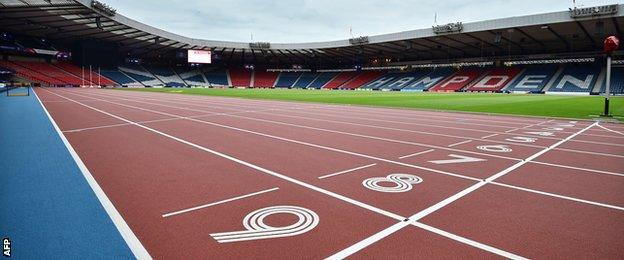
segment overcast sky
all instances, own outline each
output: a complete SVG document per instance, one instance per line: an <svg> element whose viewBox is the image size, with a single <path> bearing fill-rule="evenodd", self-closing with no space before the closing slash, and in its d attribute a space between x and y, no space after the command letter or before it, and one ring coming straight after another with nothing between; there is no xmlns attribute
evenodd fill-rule
<svg viewBox="0 0 624 260"><path fill-rule="evenodd" d="M434 24L435 12L439 24L462 21L469 22L565 10L572 6L572 0L380 0L376 1L368 0L103 0L122 14L152 26L189 37L206 39L249 42L253 33L253 41L280 43L287 42L292 43L337 40L349 38L349 28L352 28L354 36L375 35L417 29L427 28ZM618 3L623 0L577 0L577 5L591 6Z"/></svg>

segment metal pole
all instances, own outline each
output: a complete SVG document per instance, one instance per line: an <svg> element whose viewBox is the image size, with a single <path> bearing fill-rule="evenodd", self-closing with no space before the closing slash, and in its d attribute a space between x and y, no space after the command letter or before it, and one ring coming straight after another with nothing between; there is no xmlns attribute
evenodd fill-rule
<svg viewBox="0 0 624 260"><path fill-rule="evenodd" d="M611 81L611 62L612 64L611 57L610 53L607 57L607 64L606 81L605 100L604 112L603 116L608 117L610 117L609 106L610 93Z"/></svg>
<svg viewBox="0 0 624 260"><path fill-rule="evenodd" d="M93 87L92 74L92 67L93 66L89 65L89 86L92 87Z"/></svg>
<svg viewBox="0 0 624 260"><path fill-rule="evenodd" d="M101 87L101 71L99 66L98 69L98 86Z"/></svg>
<svg viewBox="0 0 624 260"><path fill-rule="evenodd" d="M80 87L84 87L85 83L84 85L84 66L81 66L82 72L81 81L82 79L82 86Z"/></svg>

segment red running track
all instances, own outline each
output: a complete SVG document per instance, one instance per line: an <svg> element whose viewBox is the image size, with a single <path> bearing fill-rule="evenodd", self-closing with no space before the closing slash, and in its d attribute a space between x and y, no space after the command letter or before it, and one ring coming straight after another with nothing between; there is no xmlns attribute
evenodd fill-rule
<svg viewBox="0 0 624 260"><path fill-rule="evenodd" d="M343 258L349 256L360 258L579 258L624 259L624 162L624 127L620 125L579 121L302 103L90 89L36 89L36 93L88 169L141 243L130 246L145 248L153 258Z"/></svg>

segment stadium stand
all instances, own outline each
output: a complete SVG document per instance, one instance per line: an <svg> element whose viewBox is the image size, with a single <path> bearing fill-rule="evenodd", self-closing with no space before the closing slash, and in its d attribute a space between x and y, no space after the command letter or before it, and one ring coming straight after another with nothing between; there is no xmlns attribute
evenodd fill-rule
<svg viewBox="0 0 624 260"><path fill-rule="evenodd" d="M178 75L175 71L168 67L160 66L143 66L147 71L151 73L159 80L164 83L165 86L174 87L183 87L188 86Z"/></svg>
<svg viewBox="0 0 624 260"><path fill-rule="evenodd" d="M593 90L601 75L603 68L598 66L590 66L583 64L575 64L566 66L558 76L552 85L548 86L543 90L546 92L571 93L589 93Z"/></svg>
<svg viewBox="0 0 624 260"><path fill-rule="evenodd" d="M253 87L252 82L252 72L248 70L242 69L230 69L229 72L230 77L232 86L237 87Z"/></svg>
<svg viewBox="0 0 624 260"><path fill-rule="evenodd" d="M16 66L12 69L19 67L26 69L19 72L26 72L31 75L47 80L47 83L54 85L73 85L78 86L82 84L82 80L78 77L64 71L50 64L42 62L26 61L15 61L10 62Z"/></svg>
<svg viewBox="0 0 624 260"><path fill-rule="evenodd" d="M383 72L379 71L366 71L361 73L344 84L339 88L344 89L356 89L364 85L369 82L370 82L383 75Z"/></svg>
<svg viewBox="0 0 624 260"><path fill-rule="evenodd" d="M319 73L315 73L305 72L301 74L301 75L293 85L293 88L308 88L320 75ZM318 85L322 86L321 84Z"/></svg>
<svg viewBox="0 0 624 260"><path fill-rule="evenodd" d="M302 73L298 72L282 72L280 74L276 84L275 85L276 88L292 88L293 86L298 80L302 75Z"/></svg>
<svg viewBox="0 0 624 260"><path fill-rule="evenodd" d="M481 78L476 82L467 88L466 91L478 91L495 92L499 92L511 82L520 72L520 68L496 68L489 71Z"/></svg>
<svg viewBox="0 0 624 260"><path fill-rule="evenodd" d="M174 68L174 72L181 78L184 84L188 86L207 86L208 84L203 74L202 70L198 69L193 69L182 67L176 67L178 68Z"/></svg>
<svg viewBox="0 0 624 260"><path fill-rule="evenodd" d="M416 71L405 73L396 74L394 79L384 84L379 87L380 90L400 90L406 87L410 86L410 84L421 78L429 72L421 69L420 71Z"/></svg>
<svg viewBox="0 0 624 260"><path fill-rule="evenodd" d="M231 85L228 82L228 74L227 70L211 70L213 71L208 71L204 73L204 75L206 79L211 86L227 86Z"/></svg>
<svg viewBox="0 0 624 260"><path fill-rule="evenodd" d="M57 79L50 77L39 72L33 71L13 63L9 61L4 61L0 60L0 66L13 70L17 76L28 80L37 83L48 85L65 85L65 83Z"/></svg>
<svg viewBox="0 0 624 260"><path fill-rule="evenodd" d="M121 66L118 69L126 75L146 86L155 87L160 87L164 86L164 83L158 79L149 72L142 67L138 65L127 65Z"/></svg>
<svg viewBox="0 0 624 260"><path fill-rule="evenodd" d="M325 84L322 88L327 89L337 89L352 79L353 79L359 75L360 75L360 72L346 71L348 72L341 72L335 77Z"/></svg>
<svg viewBox="0 0 624 260"><path fill-rule="evenodd" d="M101 74L106 77L116 82L118 84L117 85L129 87L143 87L144 85L137 81L127 76L127 75L120 71L115 69L111 70L105 69L106 70L101 70Z"/></svg>
<svg viewBox="0 0 624 260"><path fill-rule="evenodd" d="M270 72L264 71L256 70L255 69L253 78L254 80L253 87L260 88L273 88L276 83L279 73L277 72Z"/></svg>
<svg viewBox="0 0 624 260"><path fill-rule="evenodd" d="M425 75L419 78L421 79L416 80L405 86L397 86L399 87L403 87L399 90L404 91L427 91L433 86L442 81L453 74L453 70L444 68L445 69L437 69L429 73L422 73ZM396 89L398 87L392 86Z"/></svg>
<svg viewBox="0 0 624 260"><path fill-rule="evenodd" d="M462 89L478 78L483 74L483 70L479 69L465 69L467 70L462 70L455 73L438 84L429 89L429 91L438 92L454 92L458 91Z"/></svg>
<svg viewBox="0 0 624 260"><path fill-rule="evenodd" d="M85 67L84 74L84 78L88 85L89 79L92 80L91 85L113 86L118 84L113 81L99 74L94 70L89 71L89 69ZM64 62L59 62L54 64L57 67L77 77L82 78L83 72L82 68L76 66L70 63Z"/></svg>
<svg viewBox="0 0 624 260"><path fill-rule="evenodd" d="M612 69L611 86L610 91L612 94L619 95L624 95L624 67L613 67ZM606 84L602 84L600 92L603 93L606 91Z"/></svg>
<svg viewBox="0 0 624 260"><path fill-rule="evenodd" d="M309 88L320 89L338 75L338 73L319 73L317 77L307 86Z"/></svg>
<svg viewBox="0 0 624 260"><path fill-rule="evenodd" d="M525 68L521 70L518 77L507 86L504 90L512 92L528 92L537 93L542 91L543 89L551 80L559 68L558 66L554 65L533 65Z"/></svg>

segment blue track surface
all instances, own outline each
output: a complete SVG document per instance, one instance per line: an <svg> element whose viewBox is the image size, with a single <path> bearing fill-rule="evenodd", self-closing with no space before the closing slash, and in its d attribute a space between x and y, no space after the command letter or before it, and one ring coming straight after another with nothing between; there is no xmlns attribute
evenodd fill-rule
<svg viewBox="0 0 624 260"><path fill-rule="evenodd" d="M10 237L12 244L12 257L19 259L128 259L135 258L90 187L42 108L35 95L27 97L0 97L0 237Z"/></svg>

